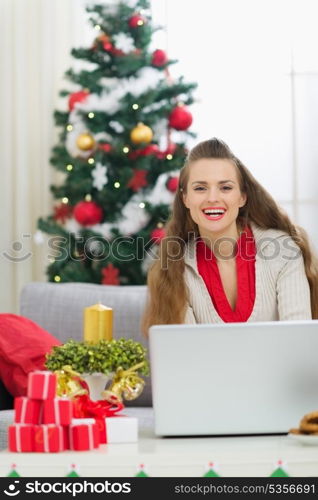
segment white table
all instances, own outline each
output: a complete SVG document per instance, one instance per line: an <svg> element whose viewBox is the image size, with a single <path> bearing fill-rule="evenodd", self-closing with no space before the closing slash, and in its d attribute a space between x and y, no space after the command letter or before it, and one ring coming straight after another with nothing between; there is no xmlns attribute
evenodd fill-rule
<svg viewBox="0 0 318 500"><path fill-rule="evenodd" d="M291 440L286 436L259 436L241 437L155 438L152 428L152 418L148 413L148 417L140 417L140 433L138 443L103 445L96 451L84 452L76 452L68 451L54 454L34 453L10 453L6 451L0 452L0 476L6 476L14 463L21 477L62 477L66 475L71 464L76 464L80 475L88 477L131 477L136 474L139 464L143 464L149 476L199 477L203 475L209 462L217 463L219 475L226 477L266 477L271 474L278 459L286 462L289 475L295 477L318 477L318 446L305 446ZM138 410L140 409L134 409L134 415L138 416ZM128 408L125 413L129 413Z"/></svg>

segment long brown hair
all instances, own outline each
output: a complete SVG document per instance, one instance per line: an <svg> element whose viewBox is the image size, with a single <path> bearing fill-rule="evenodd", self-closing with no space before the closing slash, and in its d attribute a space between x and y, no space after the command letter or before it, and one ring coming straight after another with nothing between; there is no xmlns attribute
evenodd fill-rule
<svg viewBox="0 0 318 500"><path fill-rule="evenodd" d="M184 166L180 171L179 188L175 196L171 218L166 227L166 237L161 241L159 257L153 264L148 273L148 302L143 320L143 330L146 335L150 326L154 324L174 324L183 323L187 304L187 289L184 279L185 262L182 256L190 234L199 235L198 226L192 219L183 201L183 194L186 193L189 174L189 166L194 162L202 158L225 159L232 161L237 169L241 192L247 195L247 203L240 209L237 222L243 227L249 222L253 222L262 229L279 229L289 234L301 250L304 261L306 275L310 286L312 317L318 319L318 262L310 247L308 239L304 229L293 224L286 213L278 206L274 200L224 142L215 138L197 144L189 153Z"/></svg>

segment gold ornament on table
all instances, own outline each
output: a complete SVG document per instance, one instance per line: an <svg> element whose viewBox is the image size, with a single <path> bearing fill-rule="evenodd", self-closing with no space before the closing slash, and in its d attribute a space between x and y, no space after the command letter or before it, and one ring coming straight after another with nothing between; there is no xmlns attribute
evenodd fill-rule
<svg viewBox="0 0 318 500"><path fill-rule="evenodd" d="M93 149L95 145L95 139L90 133L86 132L79 135L76 140L76 144L78 148L84 151L88 151Z"/></svg>
<svg viewBox="0 0 318 500"><path fill-rule="evenodd" d="M135 372L146 363L141 362L126 370L123 370L120 366L116 371L113 378L109 388L102 392L102 398L112 403L118 402L122 403L123 399L129 400L133 400L137 398L142 392L145 384L145 381Z"/></svg>
<svg viewBox="0 0 318 500"><path fill-rule="evenodd" d="M84 341L89 342L96 343L102 340L112 340L113 322L113 309L98 303L84 309Z"/></svg>
<svg viewBox="0 0 318 500"><path fill-rule="evenodd" d="M70 365L65 365L62 369L54 371L57 377L57 390L56 392L57 396L67 396L70 398L74 398L75 396L79 396L87 394L87 390L83 388L79 380L81 379L80 374L73 370Z"/></svg>
<svg viewBox="0 0 318 500"><path fill-rule="evenodd" d="M130 137L131 141L135 144L146 143L150 143L153 137L153 132L151 128L141 122L139 122L136 127L131 130Z"/></svg>

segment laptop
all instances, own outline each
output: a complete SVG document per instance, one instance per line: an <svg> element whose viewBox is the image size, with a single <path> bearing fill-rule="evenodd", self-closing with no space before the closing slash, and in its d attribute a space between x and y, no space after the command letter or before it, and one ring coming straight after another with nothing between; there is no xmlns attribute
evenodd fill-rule
<svg viewBox="0 0 318 500"><path fill-rule="evenodd" d="M287 433L291 427L297 427L304 414L318 410L318 320L306 321L181 325L157 325L150 328L150 354L153 402L155 419L155 435L162 436L231 435Z"/></svg>

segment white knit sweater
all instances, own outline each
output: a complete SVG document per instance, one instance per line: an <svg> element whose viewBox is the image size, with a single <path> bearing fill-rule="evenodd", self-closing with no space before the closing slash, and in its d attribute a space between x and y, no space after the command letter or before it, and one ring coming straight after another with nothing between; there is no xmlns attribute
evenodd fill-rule
<svg viewBox="0 0 318 500"><path fill-rule="evenodd" d="M253 310L247 322L287 320L302 320L311 319L310 292L308 281L305 272L303 258L300 250L291 237L282 231L273 229L264 230L253 224L251 228L254 236L257 250L255 266L256 284L256 296ZM197 269L196 250L196 241L190 241L187 246L185 254L185 281L188 288L189 303L185 318L185 323L222 323L223 321L217 313L205 284Z"/></svg>

